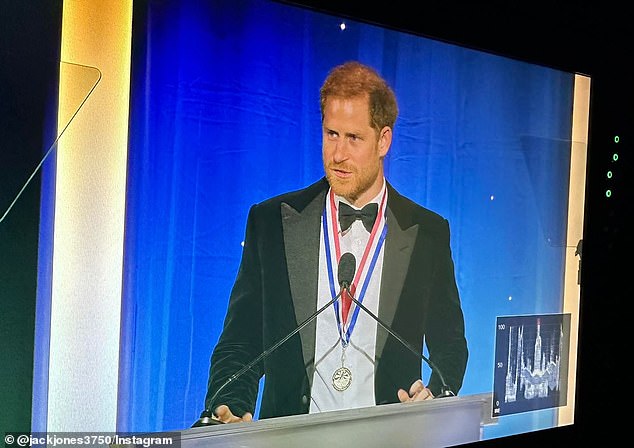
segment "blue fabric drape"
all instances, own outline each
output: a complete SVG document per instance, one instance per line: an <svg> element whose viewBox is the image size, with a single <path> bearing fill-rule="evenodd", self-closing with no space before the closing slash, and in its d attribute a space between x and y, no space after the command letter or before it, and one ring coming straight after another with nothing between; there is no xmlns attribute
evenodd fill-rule
<svg viewBox="0 0 634 448"><path fill-rule="evenodd" d="M118 431L155 431L189 428L203 407L211 351L220 333L230 291L239 263L248 207L270 196L303 186L323 176L318 90L328 71L334 65L353 58L373 66L386 77L398 96L400 111L386 165L387 177L401 193L450 219L457 279L465 311L470 358L462 394L490 392L493 382L495 317L506 315L562 312L563 272L571 135L573 74L348 20L342 31L340 18L263 0L198 1L192 0L147 1L147 8L135 16L126 229L119 419ZM511 425L493 431L512 432L552 425L551 414L540 419L516 417Z"/></svg>

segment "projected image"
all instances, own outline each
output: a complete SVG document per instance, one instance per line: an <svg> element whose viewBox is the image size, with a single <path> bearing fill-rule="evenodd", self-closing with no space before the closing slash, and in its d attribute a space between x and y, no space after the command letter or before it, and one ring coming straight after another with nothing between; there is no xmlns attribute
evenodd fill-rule
<svg viewBox="0 0 634 448"><path fill-rule="evenodd" d="M570 314L553 314L525 316L498 317L496 331L496 355L493 408L492 413L493 417L567 405L567 394L568 353L570 329Z"/></svg>
<svg viewBox="0 0 634 448"><path fill-rule="evenodd" d="M555 349L559 392L574 388L574 377L566 380L560 344L554 347L550 315L572 309L571 333L576 334L576 312L568 303L578 303L575 288L564 289L564 276L577 266L567 267L567 254L573 252L580 238L575 210L583 206L583 172L575 179L587 145L572 135L575 113L585 102L577 100L588 80L575 74L270 0L164 0L135 3L131 68L129 141L128 145L119 393L128 398L118 404L117 427L127 431L155 431L192 426L205 406L212 353L220 337L245 246L249 209L269 199L317 182L324 177L319 89L331 68L351 60L373 67L390 84L398 99L398 115L389 152L384 158L385 176L397 192L445 218L451 230L450 242L468 349L466 371L457 392L460 396L492 396L492 378L496 375L496 398L501 402L498 415L516 412L523 404L554 409L482 427L483 440L571 423L574 409L553 408L565 402L547 387L548 403L542 406L544 387L534 384L536 321L506 318L507 331L499 334L497 358L505 368L494 368L494 323L498 316L546 315L539 324L545 363L550 363L551 344ZM512 381L516 381L515 401L505 400L508 357L513 364ZM576 346L572 345L568 371L575 371ZM317 283L318 270L304 267L307 276ZM274 327L280 339L294 328ZM422 380L431 381L431 369L422 366ZM258 401L253 418L261 419ZM410 316L402 316L406 333Z"/></svg>

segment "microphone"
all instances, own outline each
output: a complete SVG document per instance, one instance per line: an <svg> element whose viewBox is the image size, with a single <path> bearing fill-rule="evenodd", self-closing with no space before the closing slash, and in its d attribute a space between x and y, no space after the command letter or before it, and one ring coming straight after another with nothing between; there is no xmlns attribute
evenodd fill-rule
<svg viewBox="0 0 634 448"><path fill-rule="evenodd" d="M356 260L353 254L349 252L345 252L341 257L339 261L338 274L338 279L339 285L341 289L348 289L352 283L356 269Z"/></svg>
<svg viewBox="0 0 634 448"><path fill-rule="evenodd" d="M346 286L349 296L353 302L369 315L374 320L391 335L396 338L399 342L415 355L425 362L438 376L441 382L441 392L433 398L442 398L455 396L455 394L447 384L439 368L428 358L417 350L408 342L404 338L399 335L360 302L353 295L348 286ZM350 254L353 260L354 256Z"/></svg>
<svg viewBox="0 0 634 448"><path fill-rule="evenodd" d="M239 378L261 361L267 357L292 337L313 321L325 310L335 303L339 298L344 290L348 290L350 284L352 283L356 269L356 260L353 254L347 252L342 255L339 261L338 268L338 280L340 287L340 292L326 304L316 311L291 332L265 351L226 380L216 391L208 402L213 403L221 391L225 389L228 385ZM225 423L212 417L214 412L209 409L205 409L197 421L192 426L192 428L221 424Z"/></svg>

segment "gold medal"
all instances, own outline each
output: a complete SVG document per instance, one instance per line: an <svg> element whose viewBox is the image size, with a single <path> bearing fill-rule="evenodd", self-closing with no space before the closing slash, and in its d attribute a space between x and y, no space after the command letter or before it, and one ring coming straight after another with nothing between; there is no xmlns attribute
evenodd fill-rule
<svg viewBox="0 0 634 448"><path fill-rule="evenodd" d="M336 370L333 374L332 379L332 384L335 390L340 391L345 391L350 385L352 381L352 375L350 370L346 367L342 366Z"/></svg>

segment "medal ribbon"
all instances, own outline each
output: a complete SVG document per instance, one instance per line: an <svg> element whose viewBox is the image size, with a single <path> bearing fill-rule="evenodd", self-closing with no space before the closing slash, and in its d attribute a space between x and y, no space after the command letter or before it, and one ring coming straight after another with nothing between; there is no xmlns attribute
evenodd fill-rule
<svg viewBox="0 0 634 448"><path fill-rule="evenodd" d="M387 191L385 189L376 219L353 282L350 288L353 293L363 276L362 289L357 300L362 303L379 255L387 233L387 224L385 218L385 210ZM334 198L334 193L331 189L329 196L329 207L325 206L322 216L323 231L330 290L333 299L336 295L334 276L332 251L330 241L329 229L332 229L335 257L338 264L341 254L337 217L337 209ZM340 338L345 348L348 344L358 316L359 308L355 306L353 313L346 330L344 332L344 323L339 310L339 302L335 301L334 308ZM366 270L366 265L379 230L380 234L372 255L369 265Z"/></svg>

